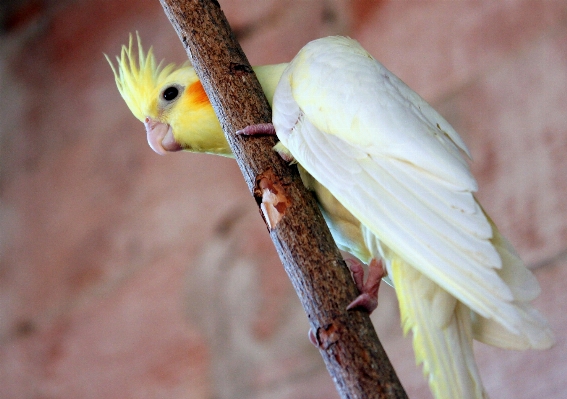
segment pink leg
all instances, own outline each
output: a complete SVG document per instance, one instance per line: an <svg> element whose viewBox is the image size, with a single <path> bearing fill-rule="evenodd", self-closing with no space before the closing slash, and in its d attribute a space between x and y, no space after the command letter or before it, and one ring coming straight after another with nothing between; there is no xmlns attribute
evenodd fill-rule
<svg viewBox="0 0 567 399"><path fill-rule="evenodd" d="M364 282L364 270L362 265L360 262L350 258L347 263L352 272L353 278L358 289L361 293L356 299L347 306L347 310L353 309L357 307L363 307L370 313L375 310L378 304L378 292L381 280L384 275L383 261L374 259L370 262L368 276L366 282Z"/></svg>
<svg viewBox="0 0 567 399"><path fill-rule="evenodd" d="M353 278L358 289L361 293L356 299L347 306L347 311L359 307L365 308L370 313L376 309L378 304L378 292L381 280L385 273L384 272L383 264L381 260L372 259L369 265L369 272L366 282L364 282L364 270L362 264L358 261L354 259L347 259L346 261L351 271ZM314 331L310 328L308 335L310 342L317 347L321 347Z"/></svg>
<svg viewBox="0 0 567 399"><path fill-rule="evenodd" d="M247 126L244 128L236 132L237 135L253 136L260 135L276 135L275 129L272 123L262 123L260 124L256 124ZM281 158L287 162L293 162L294 160L293 156L287 152L281 152L280 150L276 149Z"/></svg>
<svg viewBox="0 0 567 399"><path fill-rule="evenodd" d="M275 129L272 123L263 123L257 124L247 126L244 128L236 132L237 135L246 135L250 136L255 135L276 135Z"/></svg>

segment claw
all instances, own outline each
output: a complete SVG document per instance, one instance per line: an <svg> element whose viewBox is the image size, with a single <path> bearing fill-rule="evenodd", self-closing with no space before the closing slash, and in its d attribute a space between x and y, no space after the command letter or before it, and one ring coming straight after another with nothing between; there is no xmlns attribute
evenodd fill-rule
<svg viewBox="0 0 567 399"><path fill-rule="evenodd" d="M319 344L316 337L315 333L312 328L310 328L308 333L308 337L310 341L314 346L318 348L319 346Z"/></svg>
<svg viewBox="0 0 567 399"><path fill-rule="evenodd" d="M249 125L244 128L237 131L236 134L239 135L253 136L254 135L276 135L275 129L272 123L261 123L259 124Z"/></svg>
<svg viewBox="0 0 567 399"><path fill-rule="evenodd" d="M381 260L372 259L369 265L369 270L366 282L364 282L364 270L362 265L360 262L353 259L347 259L347 263L352 273L356 285L361 294L352 302L347 307L347 311L359 307L363 307L371 314L376 308L378 304L378 292L381 280L385 273L384 272L383 264Z"/></svg>

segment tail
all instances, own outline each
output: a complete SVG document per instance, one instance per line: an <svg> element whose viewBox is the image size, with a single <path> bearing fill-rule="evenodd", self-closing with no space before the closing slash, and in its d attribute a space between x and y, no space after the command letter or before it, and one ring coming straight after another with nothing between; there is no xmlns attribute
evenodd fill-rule
<svg viewBox="0 0 567 399"><path fill-rule="evenodd" d="M440 399L450 398L473 399L487 399L474 358L472 344L473 334L470 308L461 303L435 283L398 257L394 257L391 262L390 276L395 287L400 306L403 329L405 334L411 329L413 336L413 345L417 364L423 363L423 369L435 398Z"/></svg>

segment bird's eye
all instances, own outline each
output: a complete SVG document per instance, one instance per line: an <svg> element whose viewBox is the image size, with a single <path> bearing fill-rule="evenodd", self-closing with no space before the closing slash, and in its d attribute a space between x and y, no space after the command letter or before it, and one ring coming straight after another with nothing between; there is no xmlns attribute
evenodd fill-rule
<svg viewBox="0 0 567 399"><path fill-rule="evenodd" d="M163 91L162 97L167 101L171 101L175 99L178 95L179 94L179 90L176 87L172 86L167 88Z"/></svg>

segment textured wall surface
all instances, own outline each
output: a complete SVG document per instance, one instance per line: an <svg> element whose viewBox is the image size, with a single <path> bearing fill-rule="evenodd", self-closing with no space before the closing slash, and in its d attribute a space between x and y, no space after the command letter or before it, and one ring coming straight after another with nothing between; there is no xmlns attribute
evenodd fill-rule
<svg viewBox="0 0 567 399"><path fill-rule="evenodd" d="M157 0L81 0L73 1L22 0L4 2L0 9L0 304L0 398L28 399L69 398L229 398L318 399L338 397L317 351L307 340L308 323L275 253L260 217L233 160L185 153L159 157L147 145L143 126L132 116L116 90L114 79L102 53L117 54L130 33L138 30L146 46L153 45L158 57L182 63L185 53ZM462 135L473 153L472 169L480 184L479 199L533 270L543 287L536 304L551 322L558 344L550 351L509 352L478 344L475 353L491 398L567 398L567 190L567 1L442 1L219 0L252 64L289 61L308 40L331 34L345 34L357 39L377 58L438 108ZM415 366L410 340L402 336L394 291L386 286L381 291L380 305L372 320L411 398L431 398L420 369Z"/></svg>

